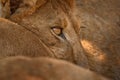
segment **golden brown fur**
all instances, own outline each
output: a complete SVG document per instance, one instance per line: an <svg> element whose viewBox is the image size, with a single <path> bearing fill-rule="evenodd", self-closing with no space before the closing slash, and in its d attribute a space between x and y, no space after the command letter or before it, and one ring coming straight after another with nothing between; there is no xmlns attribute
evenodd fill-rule
<svg viewBox="0 0 120 80"><path fill-rule="evenodd" d="M3 73L0 76L0 80L109 80L100 76L95 73L89 71L74 65L65 61L52 59L48 58L43 58L45 57L39 58L34 58L36 59L24 57L12 57L10 58L5 59L1 60L0 61L0 73Z"/></svg>
<svg viewBox="0 0 120 80"><path fill-rule="evenodd" d="M0 0L0 17L6 18L10 16L10 1L8 0Z"/></svg>
<svg viewBox="0 0 120 80"><path fill-rule="evenodd" d="M92 0L91 2L86 0L78 3L80 11L79 13L78 11L80 18L80 23L83 19L83 23L80 24L82 29L80 33L80 41L82 35L82 43L84 48L86 52L86 54L83 53L83 49L80 43L79 42L77 35L79 34L75 33L79 31L79 25L76 18L75 14L76 14L75 8L75 4L74 0L27 0L21 0L23 1L18 4L19 6L12 5L11 11L12 11L9 19L17 23L17 25L13 25L13 23L9 22L5 20L1 19L1 26L6 25L7 27L0 27L5 29L4 30L1 34L5 33L6 29L8 29L8 32L13 32L10 36L14 37L11 38L12 37L4 38L10 40L10 44L12 40L12 39L16 38L15 39L14 42L17 42L13 44L18 44L18 45L13 47L16 51L13 50L12 55L11 53L3 52L3 53L8 53L4 55L2 54L1 57L21 55L34 56L46 56L50 53L49 57L59 58L60 59L64 59L86 67L87 66L88 67L87 61L89 63L89 67L90 69L106 76L114 79L119 80L119 68L120 70L119 63L119 44L120 46L119 38L120 40L119 33L120 29L119 28L115 28L116 24L111 24L112 21L109 21L113 19L116 21L114 17L106 19L105 20L98 16L98 14L104 17L104 19L107 15L104 16L102 12L105 12L101 10L99 10L99 6L97 9L97 5L92 5L90 6L94 6L93 8L89 7L92 2L92 4L98 4L97 1ZM59 36L57 36L53 34L50 33L51 29L50 28L54 26L58 26L63 28L66 39L66 40L63 39ZM22 27L24 32L28 31L27 36L22 35L20 33L21 28L17 30L19 33L14 32L14 30L15 27ZM42 49L47 52L44 54L40 52L42 51L38 49L41 45L41 49ZM19 46L19 42L16 41L17 39L23 44L19 47ZM15 0L11 0L10 4L14 3ZM40 45L36 46L39 41L38 41L40 38ZM8 28L10 25L12 24L13 28ZM38 40L31 44L30 44L28 43L35 41L33 40ZM30 38L30 41L27 42L27 38ZM24 45L25 50L27 51L21 49ZM105 1L105 6L107 2L112 3L111 1L110 1L106 2ZM4 41L4 43L9 44L9 41L7 42ZM93 9L96 8L94 14L94 10L90 10ZM33 43L34 45L35 46L31 47ZM7 50L3 50L5 51L9 51L8 48ZM84 7L86 3L86 7L84 9ZM5 36L9 36L7 33L7 35L3 35ZM21 36L24 36L24 38L21 38ZM20 49L16 49L18 46ZM108 7L106 10L109 11ZM22 53L17 53L18 51ZM15 34L15 37L12 35ZM35 51L35 54L32 53ZM118 11L116 10L112 12ZM87 29L85 28L87 25ZM4 49L6 46L2 48ZM108 27L109 25L109 28L105 28ZM20 35L19 37L16 36ZM36 37L33 39L31 38ZM27 47L28 45L29 44L29 47ZM3 40L3 38L0 39ZM81 3L84 2L83 4ZM86 9L89 8L91 9ZM120 13L115 13L118 14ZM101 25L103 24L104 26ZM87 55L87 60L86 58Z"/></svg>
<svg viewBox="0 0 120 80"><path fill-rule="evenodd" d="M114 79L112 80L120 80L120 24L119 26L120 20L120 0L77 0L78 12L78 16L80 19L81 24L80 33L80 38L83 46L86 52L89 63L90 69L104 75L109 77Z"/></svg>
<svg viewBox="0 0 120 80"><path fill-rule="evenodd" d="M1 48L2 47L0 51L1 51L1 57L11 56L18 55L28 55L38 56L42 55L41 49L39 49L39 47L45 45L47 49L47 53L50 52L50 54L49 56L56 58L67 60L82 66L87 67L87 60L86 56L85 56L81 45L79 42L78 36L74 28L76 26L74 12L73 14L74 9L73 5L75 4L70 1L66 0L41 0L43 1L35 0L30 0L28 1L24 0L20 3L18 8L14 8L16 9L14 13L13 12L9 19L17 23L19 25L14 25L13 23L4 21L1 18L0 25L0 30L4 29L2 33L0 35L4 35L5 37L5 39L1 37L1 43L5 43L3 47L0 43ZM53 33L52 27L58 27L62 29L63 30L61 36L57 35ZM35 36L37 37L33 39L35 40L39 41L37 42L33 43L32 38L34 37ZM37 44L39 46L35 46L35 45L40 41L40 44ZM29 37L30 41L26 42ZM21 33L21 27L23 31ZM14 27L9 27L11 25ZM13 45L11 47L11 44L15 44ZM24 33L24 32L28 32L29 33ZM34 45L33 47L32 44L35 44ZM8 32L9 34L9 35L7 34ZM4 27L2 26L5 25ZM9 48L7 47L10 46ZM16 45L17 43L17 47Z"/></svg>

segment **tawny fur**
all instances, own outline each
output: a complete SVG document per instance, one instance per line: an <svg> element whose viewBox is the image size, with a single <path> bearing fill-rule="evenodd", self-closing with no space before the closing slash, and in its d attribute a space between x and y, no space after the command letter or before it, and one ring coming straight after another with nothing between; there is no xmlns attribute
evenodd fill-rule
<svg viewBox="0 0 120 80"><path fill-rule="evenodd" d="M119 19L118 21L119 13L119 5L116 5L120 3L119 2L118 0L112 1L104 1L100 3L94 0L90 1L84 0L86 1L81 1L81 2L78 0L78 7L80 11L78 12L78 16L80 16L80 21L81 22L80 41L82 37L82 44L87 54L83 54L87 57L89 65L89 68L94 71L104 75L111 78L118 80L120 79L119 77L120 73L119 69L120 69L119 64L120 66L119 57L120 42L119 31L120 31L119 26ZM40 1L40 3L38 6L37 2L38 4L37 0L31 0L24 2L24 0L19 5L19 7L11 8L14 10L9 19L13 21L18 23L19 25L23 26L34 33L39 36L43 35L44 34L39 31L41 29L37 27L37 26L41 25L39 20L41 20L45 23L46 21L46 23L45 27L48 23L52 23L53 22L43 20L41 19L45 19L45 16L47 17L47 15L44 15L42 14L46 14L49 12L54 14L50 15L56 17L56 14L62 13L63 14L58 17L63 17L63 15L67 15L68 19L68 21L65 20L67 19L62 19L63 22L60 23L64 24L67 25L67 26L72 24L73 26L73 28L70 27L69 28L69 29L73 29L74 28L77 31L80 27L78 23L76 26L77 21L75 17L74 18L75 10L74 12L75 5L74 0L64 0L66 1L60 0L46 0ZM66 36L69 42L69 39L72 46L75 44L75 42L79 40L76 40L74 43L73 37L70 41L69 36ZM110 17L107 18L105 14L104 16L104 13L109 15L110 16L114 13L118 14L118 16ZM78 50L75 53L79 52L78 48L80 48L80 53L82 49L82 48L75 45L73 48ZM98 9L96 4L102 4L105 3L105 5L104 4L102 9L102 6L100 11L99 9L100 6L98 6ZM106 5L109 6L110 4L113 5L109 10L109 7L105 8L103 7ZM39 37L44 39L42 39L46 44L48 44L46 39L45 41L44 37ZM53 9L47 7L45 8L43 7L47 5L53 8L54 10ZM76 32L72 31L71 32L72 34L68 33L72 36ZM112 13L110 9L115 6L117 6L114 8ZM79 58L81 58L77 56L81 56L78 54L73 57ZM75 61L78 60L79 63L81 60L77 59L76 58ZM85 60L86 63L86 59L84 58L82 61L83 61ZM50 40L54 40L53 38L50 38ZM71 61L72 58L67 59ZM72 23L70 22L71 20L72 22ZM49 42L51 43L53 41ZM79 44L80 43L76 43L77 44ZM50 3L52 4L47 4ZM95 5L90 5L93 4ZM55 12L53 11L56 10ZM49 17L52 18L54 17ZM113 27L116 26L118 27ZM58 57L61 58L63 57ZM103 12L102 10L103 8ZM109 29L108 27L109 25Z"/></svg>
<svg viewBox="0 0 120 80"><path fill-rule="evenodd" d="M43 58L38 58L32 59L34 58L20 57L12 57L10 58L9 56L9 58L1 60L0 61L0 73L3 73L0 76L0 80L109 80L107 79L102 77L97 74L90 71L74 65L68 62L60 60L53 59L47 58L41 57Z"/></svg>
<svg viewBox="0 0 120 80"><path fill-rule="evenodd" d="M79 20L81 24L80 33L80 39L85 50L87 54L88 62L89 60L90 69L99 73L105 76L107 76L113 79L114 80L120 80L120 24L119 26L120 20L120 0L84 0L77 0L78 12L78 16L80 20Z"/></svg>
<svg viewBox="0 0 120 80"><path fill-rule="evenodd" d="M44 56L47 54L52 57L66 60L85 67L88 67L87 61L88 62L81 45L79 42L78 36L74 28L75 28L75 21L76 19L73 12L74 12L74 6L72 5L76 4L71 2L72 1L64 0L41 0L43 1L35 0L28 0L30 1L23 0L19 5L19 7L14 9L16 10L11 14L9 19L12 21L17 23L17 25L14 25L12 22L1 19L0 24L1 27L0 27L3 31L0 35L4 35L6 37L4 38L0 37L2 45L1 43L0 45L1 47L1 57L12 56L20 55L37 56ZM59 36L53 33L51 27L59 27L63 29L62 34L62 36ZM42 54L42 50L43 52L45 48L46 52L47 50L46 54ZM42 49L44 43L44 48L43 50ZM30 40L27 42L28 38ZM41 49L38 48L41 46ZM37 40L34 42L32 41ZM39 44L35 44L38 43L39 41ZM48 53L49 51L50 53L50 54ZM12 5L12 0L11 3ZM2 26L5 25L4 27ZM22 33L21 31L22 29Z"/></svg>

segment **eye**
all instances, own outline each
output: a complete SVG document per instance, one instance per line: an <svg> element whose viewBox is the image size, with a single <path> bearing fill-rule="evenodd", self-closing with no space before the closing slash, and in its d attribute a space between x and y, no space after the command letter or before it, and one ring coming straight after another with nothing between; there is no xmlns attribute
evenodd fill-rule
<svg viewBox="0 0 120 80"><path fill-rule="evenodd" d="M61 28L57 26L51 28L54 33L55 34L59 36L63 34L63 28Z"/></svg>
<svg viewBox="0 0 120 80"><path fill-rule="evenodd" d="M64 38L62 39L66 39L63 33L63 28L62 28L58 26L55 26L50 29L52 29L52 33L58 36Z"/></svg>

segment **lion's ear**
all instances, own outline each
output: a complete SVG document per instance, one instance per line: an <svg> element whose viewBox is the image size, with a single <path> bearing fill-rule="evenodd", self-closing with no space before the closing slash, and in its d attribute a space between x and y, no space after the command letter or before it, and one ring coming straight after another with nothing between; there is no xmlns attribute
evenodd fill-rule
<svg viewBox="0 0 120 80"><path fill-rule="evenodd" d="M34 6L35 8L35 5L37 9L38 8L47 2L47 0L23 0L24 2L25 3L32 7Z"/></svg>
<svg viewBox="0 0 120 80"><path fill-rule="evenodd" d="M11 20L17 22L18 22L23 19L23 18L31 15L40 7L48 1L46 0L22 0L22 2L18 4L20 5L14 10L14 12L10 17ZM16 4L15 5L16 7L18 3L17 2L15 3L14 0L11 0L11 4L12 3ZM17 0L20 1L21 1L21 0ZM14 6L14 5L13 4L13 6Z"/></svg>

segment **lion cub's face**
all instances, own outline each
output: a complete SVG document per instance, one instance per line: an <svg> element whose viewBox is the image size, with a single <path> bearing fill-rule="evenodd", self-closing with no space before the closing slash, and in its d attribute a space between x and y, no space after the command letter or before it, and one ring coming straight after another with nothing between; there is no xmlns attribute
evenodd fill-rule
<svg viewBox="0 0 120 80"><path fill-rule="evenodd" d="M40 0L35 0L35 2L32 1L34 0L26 0L28 1L23 1L15 11L10 17L11 20L16 22L20 25L24 27L30 31L37 36L38 36L41 41L49 48L56 58L65 59L76 63L81 65L85 65L83 64L86 63L86 59L84 54L83 53L81 45L79 42L79 40L76 32L74 28L79 26L78 25L76 18L75 20L74 12L71 13L71 11L73 11L72 5L71 1L67 0L44 0L38 1Z"/></svg>

